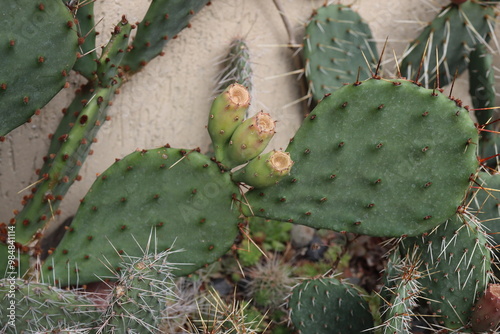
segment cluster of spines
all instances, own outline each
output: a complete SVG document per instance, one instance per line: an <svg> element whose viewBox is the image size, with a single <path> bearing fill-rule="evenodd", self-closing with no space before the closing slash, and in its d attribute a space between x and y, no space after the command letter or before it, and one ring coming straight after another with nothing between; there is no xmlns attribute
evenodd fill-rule
<svg viewBox="0 0 500 334"><path fill-rule="evenodd" d="M245 39L241 38L236 38L230 43L228 56L222 60L223 69L216 80L217 84L215 91L216 96L220 94L230 85L234 83L238 83L247 88L251 96L252 94L253 83L252 85L253 71L251 65L249 50ZM249 116L247 112L247 117Z"/></svg>
<svg viewBox="0 0 500 334"><path fill-rule="evenodd" d="M368 304L358 291L351 285L345 282L340 281L335 278L320 278L305 281L295 287L289 300L290 316L293 323L300 333L308 333L325 334L334 332L339 333L358 333L365 332L369 333L373 325L373 317L369 310Z"/></svg>
<svg viewBox="0 0 500 334"><path fill-rule="evenodd" d="M421 80L427 88L442 87L452 82L454 77L466 70L471 50L478 44L486 44L494 33L494 29L496 13L494 8L479 1L472 0L457 4L451 3L443 8L440 12L408 47L403 57L401 68L402 74L412 80Z"/></svg>
<svg viewBox="0 0 500 334"><path fill-rule="evenodd" d="M157 333L160 325L165 315L163 313L167 306L167 302L177 301L178 297L175 293L175 284L172 272L173 267L167 260L172 251L165 251L160 253L146 254L140 257L123 256L124 262L119 265L124 269L115 273L113 278L118 278L110 295L109 304L103 317L103 326L99 329L113 333L124 333L132 330L138 333Z"/></svg>
<svg viewBox="0 0 500 334"><path fill-rule="evenodd" d="M374 44L369 26L363 21L361 17L348 6L333 4L324 6L315 10L307 26L304 41L304 53L305 75L309 83L309 89L316 103L323 98L323 96L339 88L344 84L361 80L368 78L376 66L378 57L375 42Z"/></svg>
<svg viewBox="0 0 500 334"><path fill-rule="evenodd" d="M455 329L467 327L471 314L471 310L480 294L486 289L491 273L491 258L489 240L478 221L473 216L458 214L430 232L418 237L410 238L403 240L403 252L413 251L417 247L421 261L420 271L425 271L426 275L420 279L424 298L422 298L432 311L438 326L443 326L450 329Z"/></svg>
<svg viewBox="0 0 500 334"><path fill-rule="evenodd" d="M14 278L0 280L0 313L3 325L0 329L1 333L34 333L60 331L77 328L88 331L94 326L101 313L94 304L93 300L88 295L81 291L67 290L41 283L32 282Z"/></svg>
<svg viewBox="0 0 500 334"><path fill-rule="evenodd" d="M400 333L410 334L411 330L412 322L415 318L414 309L418 304L418 299L421 294L422 289L419 280L424 275L420 270L420 261L418 257L418 249L414 248L404 257L400 257L398 249L394 250L387 267L384 290L382 292L387 299L381 313L384 321L380 326L385 334Z"/></svg>

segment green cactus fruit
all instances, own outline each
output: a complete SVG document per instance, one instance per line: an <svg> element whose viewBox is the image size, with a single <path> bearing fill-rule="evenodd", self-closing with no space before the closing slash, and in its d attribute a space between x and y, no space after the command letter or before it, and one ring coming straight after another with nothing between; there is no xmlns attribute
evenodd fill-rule
<svg viewBox="0 0 500 334"><path fill-rule="evenodd" d="M237 182L242 182L259 189L276 185L281 179L289 174L294 163L291 159L289 153L280 151L273 150L265 154L260 155L253 159L244 167L233 174L233 180Z"/></svg>
<svg viewBox="0 0 500 334"><path fill-rule="evenodd" d="M480 1L472 0L459 5L451 4L444 7L434 19L408 47L401 64L401 71L403 76L423 83L425 87L444 86L451 83L456 73L460 74L467 69L468 60L470 52L477 44L486 44L493 33L496 14L493 7L485 5ZM439 81L436 81L438 74L439 73Z"/></svg>
<svg viewBox="0 0 500 334"><path fill-rule="evenodd" d="M477 333L494 331L500 323L500 284L489 284L485 293L479 300L474 307L471 321L472 330Z"/></svg>
<svg viewBox="0 0 500 334"><path fill-rule="evenodd" d="M228 145L224 148L225 152L226 160L222 160L221 163L226 166L233 167L243 164L256 157L265 149L275 133L275 122L268 113L261 112L246 120L238 126L232 135Z"/></svg>
<svg viewBox="0 0 500 334"><path fill-rule="evenodd" d="M252 82L253 71L251 65L249 50L245 39L241 38L236 38L230 43L229 52L226 58L222 60L223 68L217 79L217 87L215 91L216 95L220 94L231 84L238 83L246 87L251 95L253 85Z"/></svg>
<svg viewBox="0 0 500 334"><path fill-rule="evenodd" d="M306 119L287 148L295 163L291 173L272 188L252 190L245 195L250 207L242 205L243 213L248 216L253 214L268 219L292 222L318 228L380 236L418 235L440 224L456 212L469 188L470 178L475 175L478 164L475 153L478 133L466 109L462 108L459 101L452 100L437 90L425 89L412 82L402 80L368 79L369 80L342 87L319 103Z"/></svg>
<svg viewBox="0 0 500 334"><path fill-rule="evenodd" d="M477 184L473 187L477 189L470 196L471 200L469 208L470 212L477 216L488 233L491 237L495 245L500 245L500 229L499 225L500 221L500 197L497 190L500 189L500 174L491 174L484 172L479 172L476 180ZM498 250L495 246L494 250L498 255Z"/></svg>
<svg viewBox="0 0 500 334"><path fill-rule="evenodd" d="M24 207L14 218L16 226L16 241L24 245L41 237L38 233L53 216L56 212L64 196L74 181L79 179L78 173L83 162L89 153L90 147L93 142L97 132L106 119L108 104L117 88L121 85L121 80L116 79L115 85L109 88L100 88L93 91L89 100L76 100L67 110L77 112L80 107L76 122L72 126L66 123L60 126L61 131L69 126L69 131L51 140L60 142L51 145L48 158L39 174L40 178L31 194L27 196ZM75 114L63 117L64 122L72 120ZM50 153L53 148L55 153ZM82 96L88 96L85 92Z"/></svg>
<svg viewBox="0 0 500 334"><path fill-rule="evenodd" d="M189 22L199 10L209 3L209 0L154 0L150 5L148 10L144 18L138 26L138 30L130 51L125 57L123 63L124 67L127 71L136 72L157 56L161 54L162 50L166 43L172 39L176 38L178 33L186 27L190 26Z"/></svg>
<svg viewBox="0 0 500 334"><path fill-rule="evenodd" d="M250 95L247 89L241 85L236 83L229 86L219 95L215 99L212 104L209 116L208 124L207 128L213 144L217 161L223 161L225 158L225 147L229 142L232 135L236 129L242 122L247 111L250 105Z"/></svg>
<svg viewBox="0 0 500 334"><path fill-rule="evenodd" d="M450 329L462 328L468 324L472 310L477 298L486 289L491 268L490 259L490 252L487 237L479 223L467 215L456 215L429 233L418 237L407 238L403 242L404 247L403 251L419 247L421 266L428 274L423 276L420 280L425 301L430 307L439 326L443 326Z"/></svg>
<svg viewBox="0 0 500 334"><path fill-rule="evenodd" d="M66 82L66 77L76 61L76 55L78 47L73 17L62 1L44 1L20 0L7 2L2 8L0 40L0 58L2 62L0 69L0 136L4 136L13 129L23 124L49 102L55 94L63 88Z"/></svg>
<svg viewBox="0 0 500 334"><path fill-rule="evenodd" d="M94 13L94 1L80 1L76 5L72 5L70 1L66 1L68 6L76 19L77 19L76 25L77 29L79 49L77 59L73 67L73 69L85 77L91 82L94 78L97 68L96 37Z"/></svg>
<svg viewBox="0 0 500 334"><path fill-rule="evenodd" d="M122 16L122 20L115 27L110 40L104 49L98 62L97 73L101 86L108 87L112 84L115 76L117 75L118 69L127 49L129 39L129 35L132 28L125 16Z"/></svg>
<svg viewBox="0 0 500 334"><path fill-rule="evenodd" d="M141 257L130 257L124 256L124 261L119 265L124 269L119 273L114 273L119 278L112 291L110 301L105 314L102 328L104 333L159 333L159 326L165 316L164 312L167 307L167 303L178 299L174 292L175 288L174 276L172 274L173 267L168 261L173 252L168 251L154 254L146 254Z"/></svg>
<svg viewBox="0 0 500 334"><path fill-rule="evenodd" d="M304 43L304 51L305 75L310 84L310 87L314 100L318 101L322 99L325 94L330 93L345 84L369 78L372 70L374 71L379 57L376 48L369 26L363 21L361 17L348 6L335 4L321 7L315 10L306 28ZM367 60L370 64L367 69Z"/></svg>
<svg viewBox="0 0 500 334"><path fill-rule="evenodd" d="M155 229L159 241L156 247L160 250L169 248L186 250L173 255L170 259L173 263L187 263L173 272L178 276L186 275L208 263L215 261L229 249L238 233L238 213L232 198L239 194L239 189L231 181L229 173L222 172L217 165L207 157L194 150L189 151L165 147L135 152L116 162L98 177L82 202L72 223L71 228L52 255L48 257L43 267L43 274L50 278L55 277L62 286L78 282L85 284L96 280L96 275L103 276L109 270L99 261L104 261L111 268L117 267L121 261L120 253L124 252L132 257L141 250L135 244L144 245L151 231Z"/></svg>
<svg viewBox="0 0 500 334"><path fill-rule="evenodd" d="M64 290L44 284L14 278L0 279L0 315L1 319L0 332L9 334L20 333L58 333L69 328L77 328L90 330L94 326L101 312L86 293L69 290Z"/></svg>
<svg viewBox="0 0 500 334"><path fill-rule="evenodd" d="M291 320L301 334L358 333L370 333L370 330L374 325L372 314L370 313L368 304L354 287L346 283L344 283L334 278L321 278L315 279L307 280L294 288L289 302L289 306L291 310Z"/></svg>

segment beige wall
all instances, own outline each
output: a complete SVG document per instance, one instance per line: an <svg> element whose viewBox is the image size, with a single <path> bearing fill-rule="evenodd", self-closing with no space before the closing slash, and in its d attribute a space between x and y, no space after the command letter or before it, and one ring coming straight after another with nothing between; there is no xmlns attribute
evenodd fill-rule
<svg viewBox="0 0 500 334"><path fill-rule="evenodd" d="M271 0L213 0L212 5L204 9L192 20L192 28L182 32L179 39L172 41L165 50L165 56L154 60L146 68L123 87L109 112L112 120L104 125L98 135L99 142L93 146L94 154L88 158L81 171L83 179L72 187L61 207L63 211L61 218L74 214L78 205L78 200L84 196L98 173L106 169L116 158L120 158L138 148L152 148L168 143L175 147L193 148L198 146L206 150L210 140L205 129L211 94L214 87L213 80L217 73L217 59L225 54L229 41L236 36L246 36L253 60L254 78L254 112L263 109L279 120L278 132L271 144L272 148L285 148L288 140L298 128L301 120L301 112L298 106L282 108L301 96L294 77L270 78L292 70L289 49L280 46L287 43L288 38L280 17ZM20 209L20 199L28 192L17 194L22 189L37 180L33 170L40 167L49 143L47 136L54 131L61 115L60 110L71 101L72 88L62 91L31 123L20 127L7 136L7 140L0 144L0 222L10 220L13 209ZM421 26L417 21L424 22L432 18L441 5L447 4L446 0L356 0L339 2L352 5L370 24L380 49L385 38L389 36L388 54L392 60L392 49L400 56L407 43ZM97 30L101 32L100 43L104 43L109 37L113 26L124 13L131 22L139 21L147 8L148 0L130 0L114 1L95 0L96 19L104 18ZM323 0L280 0L299 36L312 10L322 4ZM460 78L454 95L468 101L466 80ZM394 67L392 63L385 66L392 71ZM77 85L77 78L71 82Z"/></svg>

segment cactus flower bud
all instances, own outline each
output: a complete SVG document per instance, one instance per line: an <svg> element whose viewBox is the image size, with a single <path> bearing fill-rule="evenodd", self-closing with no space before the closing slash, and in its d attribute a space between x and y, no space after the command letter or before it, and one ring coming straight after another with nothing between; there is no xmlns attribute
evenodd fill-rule
<svg viewBox="0 0 500 334"><path fill-rule="evenodd" d="M233 175L233 180L239 182L243 182L255 188L265 188L274 185L290 172L293 163L288 152L278 151L273 150L273 151L267 153L259 156L253 159L243 168L237 171Z"/></svg>
<svg viewBox="0 0 500 334"><path fill-rule="evenodd" d="M230 140L231 136L243 120L246 112L250 104L250 95L247 89L242 85L235 83L226 88L213 102L211 108L207 127L215 149L216 157L219 161L218 153L226 143Z"/></svg>
<svg viewBox="0 0 500 334"><path fill-rule="evenodd" d="M261 153L262 153L275 133L275 122L268 113L260 112L239 125L231 137L229 144L226 148L226 155L227 161L222 161L233 167L243 164L256 157Z"/></svg>

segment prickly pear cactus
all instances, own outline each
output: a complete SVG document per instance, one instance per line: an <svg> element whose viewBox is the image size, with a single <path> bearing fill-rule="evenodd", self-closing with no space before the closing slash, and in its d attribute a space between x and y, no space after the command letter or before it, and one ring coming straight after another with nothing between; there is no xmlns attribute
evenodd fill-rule
<svg viewBox="0 0 500 334"><path fill-rule="evenodd" d="M63 130L70 130L54 139L44 165L39 174L40 179L25 202L22 210L18 212L13 220L16 224L16 241L24 245L31 240L41 237L35 233L42 230L44 226L52 217L72 183L78 178L78 173L83 162L87 156L91 145L100 126L106 119L108 103L113 97L115 90L121 85L117 84L109 88L99 88L91 93L89 100L83 99L71 105L68 111L78 112L77 119L73 125L62 123L57 132L58 136ZM74 114L63 117L63 122L72 121ZM84 91L83 97L88 96ZM50 153L53 149L55 153Z"/></svg>
<svg viewBox="0 0 500 334"><path fill-rule="evenodd" d="M111 39L103 50L100 58L98 61L97 74L101 86L105 87L109 87L117 74L118 69L127 49L131 29L132 29L125 16L123 16L121 22L115 26Z"/></svg>
<svg viewBox="0 0 500 334"><path fill-rule="evenodd" d="M385 274L385 285L382 291L383 299L387 301L382 310L383 322L381 325L384 334L392 334L396 333L403 334L408 334L412 333L412 317L416 317L413 311L417 304L422 289L419 280L424 275L420 270L421 262L419 258L419 249L415 248L407 253L405 257L401 257L398 248L393 252L388 262Z"/></svg>
<svg viewBox="0 0 500 334"><path fill-rule="evenodd" d="M485 4L481 1L471 0L458 5L451 3L443 8L439 14L433 20L409 46L401 65L402 75L413 80L420 80L426 87L433 88L439 71L438 85L442 87L450 83L456 73L460 74L467 68L469 53L478 44L486 44L493 33L496 15L493 7Z"/></svg>
<svg viewBox="0 0 500 334"><path fill-rule="evenodd" d="M478 188L471 194L471 203L469 209L480 220L486 231L490 235L495 246L494 251L498 252L498 245L500 245L500 229L499 225L500 221L500 201L498 193L498 189L500 189L500 174L491 174L484 172L480 172L476 180L477 184L473 187Z"/></svg>
<svg viewBox="0 0 500 334"><path fill-rule="evenodd" d="M58 332L72 328L83 328L88 330L94 326L101 312L85 294L69 290L64 290L45 284L25 281L21 279L0 279L0 315L1 319L0 332L9 334L20 333L33 333Z"/></svg>
<svg viewBox="0 0 500 334"><path fill-rule="evenodd" d="M428 90L410 81L400 80L370 79L363 82L345 86L320 102L307 118L290 143L287 149L295 163L289 175L281 180L278 185L263 190L255 189L246 194L247 203L242 206L244 213L269 219L287 221L319 228L381 236L418 235L438 225L453 215L461 204L478 165L475 153L478 133L466 109L437 90Z"/></svg>
<svg viewBox="0 0 500 334"><path fill-rule="evenodd" d="M350 285L333 278L316 279L308 280L295 287L289 302L292 322L301 334L358 333L371 333L368 329L374 326L372 315L369 310L368 303L360 296L359 292Z"/></svg>
<svg viewBox="0 0 500 334"><path fill-rule="evenodd" d="M247 89L251 95L253 86L252 82L253 72L251 65L249 49L245 39L241 38L236 38L230 43L228 56L222 61L224 67L217 79L217 86L215 90L215 95L219 95L230 85L234 83L238 83L247 88Z"/></svg>
<svg viewBox="0 0 500 334"><path fill-rule="evenodd" d="M131 48L130 52L125 56L123 64L125 69L132 72L138 71L150 61L161 53L163 48L167 42L176 37L179 32L187 26L189 27L189 22L191 18L207 4L210 0L154 0L149 7L148 11L143 19L138 26L138 30Z"/></svg>
<svg viewBox="0 0 500 334"><path fill-rule="evenodd" d="M97 33L95 29L94 1L78 1L75 5L75 1L65 0L76 20L76 28L78 36L78 41L79 47L77 59L74 65L73 69L90 80L94 79L94 76L97 69L96 59L97 61L96 44L96 38Z"/></svg>
<svg viewBox="0 0 500 334"><path fill-rule="evenodd" d="M238 232L237 223L238 213L232 199L240 193L231 180L229 173L222 172L217 165L207 157L194 150L183 150L164 147L158 149L139 151L131 154L115 163L98 177L81 204L70 228L58 247L46 261L43 267L43 273L49 279L53 277L63 286L78 282L83 284L95 281L97 276L105 276L109 271L100 261L115 269L121 261L120 254L124 253L133 256L140 252L138 245L144 245L153 229L159 240L157 246L159 250L170 248L184 251L172 255L169 259L172 263L184 263L173 273L177 275L186 275L206 264L214 261L224 254L233 243Z"/></svg>
<svg viewBox="0 0 500 334"><path fill-rule="evenodd" d="M117 274L119 279L114 285L101 329L106 333L159 333L159 325L165 316L164 312L168 303L178 299L174 292L175 284L172 272L173 267L167 262L172 252L165 251L154 254L146 254L141 257L124 257L124 261L120 264L123 269L121 273Z"/></svg>
<svg viewBox="0 0 500 334"><path fill-rule="evenodd" d="M439 325L451 329L461 328L468 324L472 309L478 296L482 294L486 289L491 268L489 247L487 237L479 223L473 220L468 215L456 215L431 232L418 237L408 238L403 243L407 251L418 247L422 264L420 269L428 273L419 280L422 287L422 293L434 314Z"/></svg>
<svg viewBox="0 0 500 334"><path fill-rule="evenodd" d="M2 62L0 69L0 136L4 136L13 129L23 124L49 102L55 94L61 90L66 82L66 77L75 63L78 46L73 17L62 1L44 1L21 0L4 3L0 20L2 27L0 33L0 58Z"/></svg>
<svg viewBox="0 0 500 334"><path fill-rule="evenodd" d="M306 28L304 43L304 52L305 74L314 98L317 102L322 99L324 95L338 89L345 83L355 82L359 74L360 81L370 77L370 71L374 71L379 57L369 26L363 21L361 17L348 6L334 4L318 8L313 14ZM366 60L370 63L370 68L367 68Z"/></svg>

